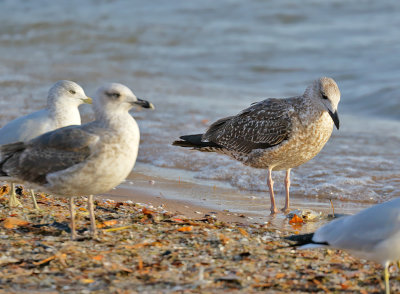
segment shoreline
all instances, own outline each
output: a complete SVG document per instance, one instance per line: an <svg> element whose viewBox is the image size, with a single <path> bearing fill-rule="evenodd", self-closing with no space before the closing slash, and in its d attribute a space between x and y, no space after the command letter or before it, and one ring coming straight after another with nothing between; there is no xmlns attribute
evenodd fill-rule
<svg viewBox="0 0 400 294"><path fill-rule="evenodd" d="M270 215L269 206L269 198L266 192L264 197L260 197L260 193L254 193L250 191L238 191L232 188L213 187L181 180L174 180L158 175L149 175L150 170L146 170L141 164L138 169L133 170L124 182L109 192L99 195L95 195L95 199L110 199L116 202L125 201L131 201L149 207L167 211L189 219L200 219L210 216L217 220L229 223L241 223L245 225L256 224L264 224L281 231L301 233L308 233L314 231L322 225L331 220L328 215L332 213L332 208L329 202L322 199L291 197L291 213L297 209L301 211L309 210L322 215L313 221L306 222L301 226L290 225L288 217L280 211L274 215ZM370 203L357 203L346 201L335 201L335 214L342 215L353 214L371 205ZM283 205L284 198L279 196L275 199L279 208Z"/></svg>
<svg viewBox="0 0 400 294"><path fill-rule="evenodd" d="M120 187L106 194L95 196L98 198L106 200L110 199L116 202L132 201L136 204L142 205L151 209L156 208L161 209L188 219L202 219L205 215L213 216L217 219L224 222L250 224L250 222L247 216L233 212L216 209L210 207L194 204L188 201L181 200L169 199L164 196L158 196L150 193L146 193L139 189L135 190Z"/></svg>
<svg viewBox="0 0 400 294"><path fill-rule="evenodd" d="M287 216L280 211L274 215L270 215L269 206L269 197L266 191L264 198L250 191L241 192L234 189L212 187L180 180L173 180L158 176L150 176L144 170L136 171L131 172L127 179L117 187L109 192L98 196L104 199L110 198L116 201L124 201L128 200L156 207L162 206L168 211L181 214L194 219L202 218L205 214L213 215L218 219L225 222L251 224L266 224L279 230L306 233L313 231L330 220L327 216L333 213L330 201L321 199L292 197L290 211L301 210L301 211L310 210L317 213L321 213L321 217L311 222L307 222L300 228L289 225ZM335 214L340 215L353 214L373 204L369 203L357 203L346 201L334 201ZM278 207L283 206L284 197L277 196L276 200Z"/></svg>

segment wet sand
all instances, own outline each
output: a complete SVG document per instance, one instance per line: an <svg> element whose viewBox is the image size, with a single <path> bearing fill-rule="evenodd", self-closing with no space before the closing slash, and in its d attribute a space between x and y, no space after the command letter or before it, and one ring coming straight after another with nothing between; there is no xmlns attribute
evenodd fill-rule
<svg viewBox="0 0 400 294"><path fill-rule="evenodd" d="M322 215L321 216L300 226L289 225L289 218L282 212L271 216L269 211L270 203L268 193L257 193L246 191L239 191L233 188L211 186L180 180L169 179L164 175L160 176L148 175L149 171L140 166L135 168L124 182L109 192L101 195L96 195L96 199L110 199L116 202L130 201L152 208L160 209L192 219L201 219L210 215L217 220L230 223L255 224L264 224L272 228L284 231L300 233L305 233L314 231L319 227L332 219L330 216L333 212L331 203L325 199L319 199L303 197L291 197L291 211L297 210L311 210ZM335 216L353 214L370 206L372 203L359 203L337 200L333 203ZM278 207L283 207L284 195L276 195L276 200Z"/></svg>
<svg viewBox="0 0 400 294"><path fill-rule="evenodd" d="M147 193L139 189L135 189L118 188L109 193L97 197L101 199L111 199L117 202L121 201L122 202L130 200L136 203L142 204L150 209L155 208L160 208L186 218L195 219L200 219L207 215L212 216L222 221L232 223L249 223L248 217L242 214L234 213L193 204L188 201L183 201L165 198L165 197Z"/></svg>
<svg viewBox="0 0 400 294"><path fill-rule="evenodd" d="M134 171L129 176L126 181L113 190L98 197L118 201L125 201L129 200L152 207L163 207L165 210L183 215L189 218L197 219L202 218L206 215L212 215L217 219L225 222L253 224L266 224L276 229L303 233L313 231L331 219L327 217L333 213L330 201L323 200L293 197L291 201L291 211L296 209L303 210L310 210L321 213L321 217L300 227L290 225L287 216L281 212L271 217L269 210L269 197L267 193L262 197L256 196L248 191L242 192L232 189L210 186L206 186L179 180L170 180L165 177L149 176L141 172ZM355 203L347 201L334 201L334 214L339 215L353 214L371 205L370 203ZM283 206L283 197L277 196L278 208Z"/></svg>

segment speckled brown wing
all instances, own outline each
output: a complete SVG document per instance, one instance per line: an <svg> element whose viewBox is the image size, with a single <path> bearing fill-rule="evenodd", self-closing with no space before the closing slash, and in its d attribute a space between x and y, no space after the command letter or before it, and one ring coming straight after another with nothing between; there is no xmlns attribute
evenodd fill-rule
<svg viewBox="0 0 400 294"><path fill-rule="evenodd" d="M271 98L254 104L237 115L221 119L212 124L203 137L203 141L213 142L225 148L230 151L245 153L249 153L255 149L265 149L279 144L288 138L290 135L292 123L292 114L294 109L289 99L277 99Z"/></svg>
<svg viewBox="0 0 400 294"><path fill-rule="evenodd" d="M1 146L1 152L3 160L0 164L0 168L2 172L9 176L15 177L25 181L40 184L46 184L46 175L50 173L66 169L83 161L90 156L90 146L98 141L99 137L82 129L78 126L69 126L42 135L26 143L20 142Z"/></svg>

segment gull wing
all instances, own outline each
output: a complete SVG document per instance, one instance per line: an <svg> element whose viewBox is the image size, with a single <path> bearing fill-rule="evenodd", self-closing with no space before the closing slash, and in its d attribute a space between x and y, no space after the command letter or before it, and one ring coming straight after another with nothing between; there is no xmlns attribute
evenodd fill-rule
<svg viewBox="0 0 400 294"><path fill-rule="evenodd" d="M373 206L354 215L337 219L325 225L316 231L313 237L313 242L326 242L331 246L337 248L358 251L368 251L381 242L389 238L400 231L400 198L392 201L387 202Z"/></svg>
<svg viewBox="0 0 400 294"><path fill-rule="evenodd" d="M237 115L221 119L212 124L204 135L201 140L215 143L229 150L238 152L249 153L255 149L266 149L278 145L287 139L291 134L294 109L289 99L277 99L271 98L254 104Z"/></svg>
<svg viewBox="0 0 400 294"><path fill-rule="evenodd" d="M3 175L19 178L20 180L41 184L46 183L46 175L58 171L63 170L82 162L88 158L91 154L91 147L99 140L99 136L90 132L79 126L68 126L39 136L26 143L20 142L1 146L0 150L2 161L0 164L0 170Z"/></svg>

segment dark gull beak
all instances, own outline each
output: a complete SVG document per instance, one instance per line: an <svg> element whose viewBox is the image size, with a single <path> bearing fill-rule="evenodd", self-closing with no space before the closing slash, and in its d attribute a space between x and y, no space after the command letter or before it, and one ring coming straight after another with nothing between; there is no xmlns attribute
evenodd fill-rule
<svg viewBox="0 0 400 294"><path fill-rule="evenodd" d="M337 111L334 112L334 113L330 110L328 108L328 112L332 119L337 129L339 130L340 123L339 121L339 117Z"/></svg>
<svg viewBox="0 0 400 294"><path fill-rule="evenodd" d="M143 108L151 109L155 109L154 105L151 103L145 100L144 100L137 98L137 101L133 102L133 104L137 105Z"/></svg>

